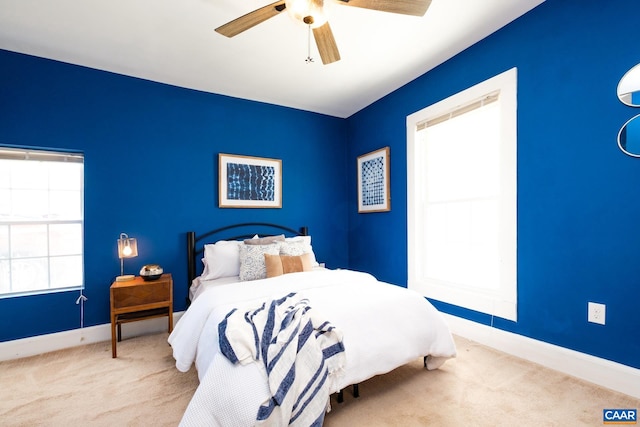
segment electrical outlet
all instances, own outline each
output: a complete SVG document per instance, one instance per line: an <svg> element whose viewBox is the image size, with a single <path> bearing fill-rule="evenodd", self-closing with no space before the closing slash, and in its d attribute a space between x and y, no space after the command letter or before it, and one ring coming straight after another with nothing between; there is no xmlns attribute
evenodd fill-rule
<svg viewBox="0 0 640 427"><path fill-rule="evenodd" d="M596 323L598 324L605 325L606 311L606 305L598 303L590 302L588 304L588 322Z"/></svg>

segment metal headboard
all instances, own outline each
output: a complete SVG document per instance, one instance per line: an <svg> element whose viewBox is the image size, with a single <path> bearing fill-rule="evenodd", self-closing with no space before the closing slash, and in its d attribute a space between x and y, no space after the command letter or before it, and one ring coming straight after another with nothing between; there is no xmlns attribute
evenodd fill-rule
<svg viewBox="0 0 640 427"><path fill-rule="evenodd" d="M263 236L272 235L280 233L287 233L294 236L308 236L308 229L305 225L298 230L288 227L276 224L257 222L249 222L230 225L212 230L199 235L192 231L187 232L187 269L188 273L187 290L188 290L192 282L197 276L197 260L202 257L204 250L204 245L211 242L221 240L238 240L252 237L256 235ZM236 229L233 233L242 228L254 231L234 236L227 236L225 232ZM205 241L208 238L215 235L225 236L219 237ZM187 306L191 301L187 295ZM262 232L266 230L266 234ZM256 233L256 230L261 232Z"/></svg>

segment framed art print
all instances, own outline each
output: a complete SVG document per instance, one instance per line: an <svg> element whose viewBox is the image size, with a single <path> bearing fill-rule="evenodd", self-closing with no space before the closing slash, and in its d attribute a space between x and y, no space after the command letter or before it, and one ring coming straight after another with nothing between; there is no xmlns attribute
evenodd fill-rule
<svg viewBox="0 0 640 427"><path fill-rule="evenodd" d="M381 149L359 156L357 160L357 170L358 176L357 180L358 202L358 213L381 212L390 211L390 191L389 187L390 167L389 163L390 151L389 146Z"/></svg>
<svg viewBox="0 0 640 427"><path fill-rule="evenodd" d="M282 208L282 160L219 153L219 207L240 208Z"/></svg>

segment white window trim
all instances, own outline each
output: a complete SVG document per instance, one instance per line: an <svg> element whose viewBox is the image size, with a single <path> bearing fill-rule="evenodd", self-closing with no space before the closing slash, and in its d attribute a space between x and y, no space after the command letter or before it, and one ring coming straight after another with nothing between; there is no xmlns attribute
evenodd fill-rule
<svg viewBox="0 0 640 427"><path fill-rule="evenodd" d="M408 275L408 287L414 289L430 298L517 322L517 86L517 69L513 68L408 116L406 120L407 132L407 171ZM512 177L512 179L502 179L502 197L508 202L503 208L508 220L502 222L501 228L504 232L501 241L503 255L500 290L496 292L486 292L464 289L453 289L448 286L436 283L428 283L418 277L418 245L421 227L418 221L421 216L422 207L415 183L421 176L420 156L416 154L419 149L416 145L416 132L418 125L483 96L499 90L503 118L501 131L503 141L510 142L502 145L501 153L503 157L501 164L503 177Z"/></svg>
<svg viewBox="0 0 640 427"><path fill-rule="evenodd" d="M4 159L17 160L46 161L50 162L55 161L69 163L79 163L84 164L84 153L65 152L42 149L26 149L0 146L0 158ZM85 285L84 280L84 240L83 238L81 251L82 265L81 270L82 283L78 286L71 286L50 288L50 287L24 291L23 290L0 293L0 299L18 297L32 295L40 295L52 293L64 292L84 289ZM61 224L80 224L84 237L84 170L80 179L80 219L44 220L22 221L0 221L0 224L10 226L18 224L41 224L47 226ZM56 255L47 254L47 258L55 258Z"/></svg>

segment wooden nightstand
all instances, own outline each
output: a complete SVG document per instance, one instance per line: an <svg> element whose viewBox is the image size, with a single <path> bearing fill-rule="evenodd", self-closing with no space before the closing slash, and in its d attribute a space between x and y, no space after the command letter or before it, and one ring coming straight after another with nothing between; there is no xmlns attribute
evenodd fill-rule
<svg viewBox="0 0 640 427"><path fill-rule="evenodd" d="M163 274L158 280L145 281L139 276L132 280L121 282L113 282L110 288L111 322L112 348L112 357L116 359L116 326L117 328L117 341L121 341L121 324L146 319L168 316L168 332L172 332L173 322L173 283L171 274Z"/></svg>

